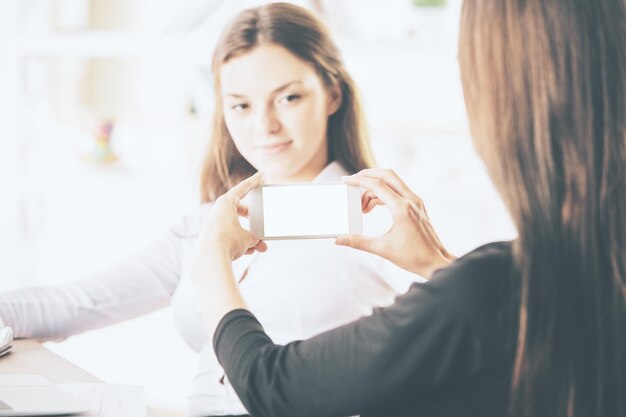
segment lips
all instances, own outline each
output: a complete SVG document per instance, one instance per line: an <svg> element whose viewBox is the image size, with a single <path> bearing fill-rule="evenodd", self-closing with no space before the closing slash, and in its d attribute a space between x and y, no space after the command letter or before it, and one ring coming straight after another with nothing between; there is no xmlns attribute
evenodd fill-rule
<svg viewBox="0 0 626 417"><path fill-rule="evenodd" d="M291 141L286 141L277 143L273 143L259 146L256 148L258 149L262 152L268 154L272 154L279 153L285 150L290 147L293 142L293 141L289 140Z"/></svg>

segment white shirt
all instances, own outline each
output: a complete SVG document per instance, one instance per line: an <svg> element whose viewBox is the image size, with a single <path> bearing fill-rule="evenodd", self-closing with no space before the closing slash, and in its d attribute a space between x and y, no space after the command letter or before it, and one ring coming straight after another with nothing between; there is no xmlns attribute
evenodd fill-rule
<svg viewBox="0 0 626 417"><path fill-rule="evenodd" d="M102 271L77 281L53 287L33 287L0 293L0 321L14 329L15 336L45 340L61 340L73 335L135 317L171 305L177 329L187 344L199 354L199 365L189 402L189 414L193 417L230 414L248 414L228 382L220 383L223 374L212 348L212 342L204 327L190 273L203 213L208 205L203 205L138 253ZM246 303L275 342L281 344L307 338L370 314L373 307L390 305L398 294L405 292L417 277L375 256L349 248L337 246L332 239L315 240L271 241L267 252L243 257L232 263L235 276L241 280L240 288ZM381 234L391 224L386 209L377 209L377 214L364 216L364 233L370 235ZM314 181L336 181L347 172L335 162L328 165Z"/></svg>

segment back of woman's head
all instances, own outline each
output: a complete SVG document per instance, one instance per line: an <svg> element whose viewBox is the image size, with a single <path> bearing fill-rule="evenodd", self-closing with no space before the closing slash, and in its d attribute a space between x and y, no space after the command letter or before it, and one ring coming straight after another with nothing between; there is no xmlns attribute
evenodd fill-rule
<svg viewBox="0 0 626 417"><path fill-rule="evenodd" d="M201 198L203 202L213 200L241 180L255 172L254 168L243 158L234 145L225 123L220 93L220 67L231 59L251 51L259 45L272 44L281 46L300 59L312 65L326 88L338 87L341 94L341 106L328 120L328 161L338 161L350 174L374 165L362 112L360 101L355 84L343 65L340 52L334 43L328 30L322 22L307 10L287 3L273 3L241 12L224 30L214 53L213 64L215 103L213 130L209 151L204 163L201 180Z"/></svg>
<svg viewBox="0 0 626 417"><path fill-rule="evenodd" d="M514 256L520 280L516 283L520 301L518 338L512 385L512 410L515 415L534 416L626 416L626 10L624 0L465 0L459 50L462 77L472 136L496 185L508 206L519 232L519 237L514 246Z"/></svg>

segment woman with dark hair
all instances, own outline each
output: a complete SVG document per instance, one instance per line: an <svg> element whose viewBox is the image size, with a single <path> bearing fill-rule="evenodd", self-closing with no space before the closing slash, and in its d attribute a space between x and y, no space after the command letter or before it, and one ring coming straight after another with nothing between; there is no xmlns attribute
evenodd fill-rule
<svg viewBox="0 0 626 417"><path fill-rule="evenodd" d="M380 238L360 237L339 238L337 243L376 253L411 271L431 279L425 284L415 284L389 308L376 309L370 316L310 339L281 346L273 343L247 308L233 279L230 262L247 252L266 247L238 224L236 210L242 197L263 181L260 174L244 181L216 201L214 210L204 223L203 258L198 258L192 274L218 358L251 416L340 416L358 414L365 416L423 416L626 417L626 6L623 0L498 0L464 0L458 57L473 140L518 229L519 237L512 242L492 243L452 261L434 233L421 200L391 171L365 170L344 180L364 187L363 207L384 203L396 221L387 234ZM207 263L220 268L207 274Z"/></svg>

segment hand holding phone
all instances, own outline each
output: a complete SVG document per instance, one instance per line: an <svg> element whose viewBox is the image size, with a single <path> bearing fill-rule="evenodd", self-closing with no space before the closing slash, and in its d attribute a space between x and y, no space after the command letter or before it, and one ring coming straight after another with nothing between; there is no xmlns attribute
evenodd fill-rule
<svg viewBox="0 0 626 417"><path fill-rule="evenodd" d="M252 190L250 194L249 206L250 224L251 233L256 237L263 240L329 238L347 235L361 234L362 230L361 195L360 187L338 182L334 183L306 183L264 184Z"/></svg>
<svg viewBox="0 0 626 417"><path fill-rule="evenodd" d="M361 187L365 190L364 204L365 208L376 205L386 205L394 220L393 224L390 230L382 236L371 237L365 236L358 236L340 237L335 242L340 245L348 246L375 254L384 258L404 269L429 280L435 270L449 265L455 258L443 245L430 222L424 203L402 180L396 173L390 170L368 169L343 179L345 183Z"/></svg>

